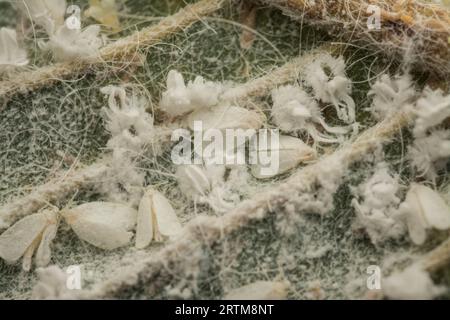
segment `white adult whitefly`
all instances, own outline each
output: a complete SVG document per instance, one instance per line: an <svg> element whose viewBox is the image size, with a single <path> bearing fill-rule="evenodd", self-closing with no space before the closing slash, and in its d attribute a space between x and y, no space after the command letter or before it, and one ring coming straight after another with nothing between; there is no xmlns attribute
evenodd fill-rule
<svg viewBox="0 0 450 320"><path fill-rule="evenodd" d="M271 112L274 123L283 131L289 132L292 131L305 131L312 137L315 143L333 143L341 141L337 136L343 135L349 132L349 127L334 127L328 126L323 117L320 109L316 101L305 92L300 86L286 85L273 90L272 95L273 106ZM320 126L331 135L320 132L315 125Z"/></svg>
<svg viewBox="0 0 450 320"><path fill-rule="evenodd" d="M26 50L20 47L17 39L17 35L15 30L8 28L2 27L0 30L0 74L8 71L17 67L24 66L28 64L27 54Z"/></svg>
<svg viewBox="0 0 450 320"><path fill-rule="evenodd" d="M22 266L25 271L30 271L33 256L36 252L35 261L37 266L40 267L46 266L50 261L51 257L51 243L55 237L59 221L56 207L49 209L45 209L38 213L27 216L16 223L0 235L0 257L8 263L14 263L23 257L23 261Z"/></svg>
<svg viewBox="0 0 450 320"><path fill-rule="evenodd" d="M50 262L51 258L51 247L52 243L56 236L58 228L58 223L51 223L46 227L42 233L41 237L41 241L37 249L36 254L36 266L41 267L47 266Z"/></svg>
<svg viewBox="0 0 450 320"><path fill-rule="evenodd" d="M100 26L96 25L89 26L84 29L81 28L68 26L64 21L64 17L66 13L67 4L65 0L20 0L16 2L16 7L27 17L45 30L49 38L47 42L40 43L40 47L46 50L50 50L57 61L70 61L76 59L87 59L98 55L100 47L105 43L100 35Z"/></svg>
<svg viewBox="0 0 450 320"><path fill-rule="evenodd" d="M153 240L158 241L162 241L166 239L173 239L180 235L182 230L182 226L177 216L175 211L169 201L158 191L152 188L148 188L144 194L139 205L136 229L136 239L135 246L140 249L147 247L151 242Z"/></svg>
<svg viewBox="0 0 450 320"><path fill-rule="evenodd" d="M238 195L235 194L225 180L226 167L223 165L197 165L194 164L190 165L179 165L175 174L181 191L186 197L198 203L208 204L216 213L224 213L234 208L239 199Z"/></svg>
<svg viewBox="0 0 450 320"><path fill-rule="evenodd" d="M315 149L309 146L300 139L295 137L284 135L279 136L278 144L274 144L269 138L268 141L267 146L263 146L258 142L252 142L252 145L256 152L258 160L257 163L251 165L251 172L254 177L260 179L265 179L274 177L281 174L285 173L303 163L317 159L317 153ZM276 160L278 165L272 163L266 164L259 161L263 158L269 156L271 160ZM261 139L261 135L260 137L255 137L255 139Z"/></svg>
<svg viewBox="0 0 450 320"><path fill-rule="evenodd" d="M429 130L443 122L446 118L450 117L450 95L445 95L441 89L433 90L427 87L424 91L423 96L418 100L413 109L417 116L413 133L415 138L425 137Z"/></svg>
<svg viewBox="0 0 450 320"><path fill-rule="evenodd" d="M435 90L426 87L421 98L412 106L412 110L417 116L413 130L414 141L408 149L408 157L413 167L417 170L420 175L432 180L436 178L439 170L444 168L450 155L450 131L440 127L445 120L450 117L450 95L445 95L441 89Z"/></svg>
<svg viewBox="0 0 450 320"><path fill-rule="evenodd" d="M132 231L136 225L137 211L129 206L123 204L99 201L86 203L73 208L61 210L61 214L67 223L77 235L81 239L99 248L106 250L112 250L127 245L130 241L133 235Z"/></svg>
<svg viewBox="0 0 450 320"><path fill-rule="evenodd" d="M322 54L317 57L310 65L306 67L305 74L305 80L308 85L312 87L315 97L325 103L330 103L335 107L338 118L349 124L354 123L355 121L355 102L351 96L352 88L351 80L346 76L345 69L345 62L342 56L335 58L328 54Z"/></svg>
<svg viewBox="0 0 450 320"><path fill-rule="evenodd" d="M410 238L415 244L419 245L425 242L427 234L427 229L434 228L440 230L445 230L450 229L450 208L438 192L422 184L413 183L410 188L406 196L405 200L400 206L400 211L404 216L408 229Z"/></svg>

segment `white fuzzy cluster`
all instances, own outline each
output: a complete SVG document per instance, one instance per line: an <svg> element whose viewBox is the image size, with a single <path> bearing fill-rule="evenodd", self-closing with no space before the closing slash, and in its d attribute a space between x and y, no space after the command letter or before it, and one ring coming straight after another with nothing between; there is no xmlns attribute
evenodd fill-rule
<svg viewBox="0 0 450 320"><path fill-rule="evenodd" d="M384 73L372 86L367 96L374 96L370 110L375 119L381 120L387 117L393 113L399 111L407 105L412 102L416 94L410 74L398 75L391 77Z"/></svg>
<svg viewBox="0 0 450 320"><path fill-rule="evenodd" d="M401 202L399 196L400 187L398 177L390 175L386 162L381 162L371 177L354 190L356 196L352 201L352 205L355 209L356 214L355 227L364 229L374 245L379 244L389 239L396 239L402 236L407 229L411 241L417 245L423 244L427 237L428 229L446 230L450 229L450 208L438 192L422 184L415 183L411 184L404 200Z"/></svg>
<svg viewBox="0 0 450 320"><path fill-rule="evenodd" d="M351 86L351 80L346 76L345 69L345 62L343 57L335 58L328 54L322 54L313 63L306 68L305 79L306 82L313 90L315 97L325 103L330 103L335 107L338 118L349 124L355 122L355 103L351 96L352 89Z"/></svg>
<svg viewBox="0 0 450 320"><path fill-rule="evenodd" d="M398 196L399 188L398 178L391 175L386 163L382 162L371 177L357 188L356 193L356 198L352 199L352 204L355 209L356 214L355 227L364 229L370 238L373 244L378 244L383 242L388 239L393 239L398 238L403 235L406 230L401 216L398 211L398 207L400 200ZM358 202L360 198L363 202Z"/></svg>
<svg viewBox="0 0 450 320"><path fill-rule="evenodd" d="M273 104L272 111L272 116L275 123L279 126L281 130L288 131L292 131L304 128L312 122L322 118L318 103L313 99L299 86L287 85L273 90L272 95Z"/></svg>
<svg viewBox="0 0 450 320"><path fill-rule="evenodd" d="M428 229L446 230L450 229L450 208L448 205L438 192L422 184L412 183L405 199L399 207L399 213L403 216L408 229L409 235L411 239L415 244L420 245L424 243L427 237L427 233Z"/></svg>
<svg viewBox="0 0 450 320"><path fill-rule="evenodd" d="M429 274L418 265L415 264L400 272L394 273L382 281L383 294L387 297L391 299L420 300L425 300L432 299L442 294L446 291L444 287L435 286Z"/></svg>
<svg viewBox="0 0 450 320"><path fill-rule="evenodd" d="M237 188L242 189L247 183L246 179L248 175L244 166L242 171L239 167L232 169L226 182L225 177L226 167L222 165L182 165L177 168L176 175L180 189L185 196L192 199L196 202L202 204L208 204L216 213L224 213L234 208L240 200Z"/></svg>
<svg viewBox="0 0 450 320"><path fill-rule="evenodd" d="M25 16L31 20L37 25L45 29L45 30L49 35L53 33L60 26L64 23L64 17L66 10L67 5L66 0L22 0L20 1L14 1L13 3L18 10Z"/></svg>
<svg viewBox="0 0 450 320"><path fill-rule="evenodd" d="M15 30L8 28L0 28L0 75L13 69L17 67L24 66L28 64L27 54L25 50L20 47L17 39L17 35Z"/></svg>
<svg viewBox="0 0 450 320"><path fill-rule="evenodd" d="M447 118L450 117L450 95L444 95L441 90L433 90L426 88L423 97L418 100L413 109L417 116L414 129L413 130L414 142L408 151L408 156L413 167L416 168L420 175L424 176L433 181L437 177L437 173L440 169L444 168L450 157L450 130L439 129L439 125Z"/></svg>
<svg viewBox="0 0 450 320"><path fill-rule="evenodd" d="M55 32L49 36L49 40L42 48L50 50L57 61L67 61L69 60L90 58L96 56L100 47L103 45L104 41L99 35L100 31L100 27L97 25L91 25L82 30L78 29L70 29L63 25L58 28Z"/></svg>
<svg viewBox="0 0 450 320"><path fill-rule="evenodd" d="M22 0L16 2L16 7L24 16L29 17L32 21L45 30L49 37L49 41L40 45L43 49L51 50L56 60L63 61L88 58L97 55L99 49L103 44L103 39L99 36L100 26L89 26L83 30L80 26L68 26L64 19L66 12L67 4L65 0Z"/></svg>
<svg viewBox="0 0 450 320"><path fill-rule="evenodd" d="M38 267L44 267L51 261L51 245L56 235L59 222L59 218L57 212L57 208L49 208L25 217L16 223L0 235L0 258L4 260L8 263L15 263L22 258L22 267L24 271L30 271L33 259Z"/></svg>
<svg viewBox="0 0 450 320"><path fill-rule="evenodd" d="M123 192L120 191L119 185L126 190L128 194L135 195L134 202L138 201L144 181L144 175L140 172L136 171L135 159L149 149L154 154L159 154L160 150L159 145L156 141L157 135L153 123L153 117L145 111L149 103L144 97L133 94L128 97L125 88L114 86L108 86L101 89L101 92L109 96L108 99L109 108L105 110L106 118L106 127L111 135L107 145L112 151L111 173L113 181L109 181L105 183L106 193L110 195L110 200L122 201Z"/></svg>
<svg viewBox="0 0 450 320"><path fill-rule="evenodd" d="M109 108L105 109L107 118L106 129L111 133L111 138L108 142L108 146L112 149L123 148L137 153L141 152L144 146L152 142L155 135L154 122L153 118L146 110L148 106L148 100L144 97L133 93L128 96L124 87L112 86L108 86L101 89L102 94L108 95L108 102Z"/></svg>
<svg viewBox="0 0 450 320"><path fill-rule="evenodd" d="M309 95L300 85L290 85L282 86L272 91L272 98L273 102L272 113L272 117L275 124L283 131L303 131L313 138L314 143L334 143L344 141L344 135L350 132L353 127L353 133L357 132L357 123L355 123L355 104L351 96L351 80L346 77L345 70L345 63L342 57L335 58L328 54L322 54L309 66L305 69L305 84L312 88L313 96ZM351 125L336 127L332 127L327 124L322 116L322 112L319 106L319 100L323 103L331 103L336 109L338 118Z"/></svg>
<svg viewBox="0 0 450 320"><path fill-rule="evenodd" d="M273 90L272 95L273 104L272 109L272 117L275 124L283 131L305 131L313 138L315 143L321 142L326 143L333 143L342 141L339 137L349 132L349 127L331 127L327 125L321 113L318 103L299 86L290 85L286 85ZM315 126L318 125L331 135L320 132Z"/></svg>
<svg viewBox="0 0 450 320"><path fill-rule="evenodd" d="M59 266L54 265L44 268L40 268L36 270L39 279L36 285L34 286L32 294L32 299L42 300L44 299L48 299L52 300L57 299L74 299L75 297L74 291L69 290L67 284L68 274L58 267Z"/></svg>
<svg viewBox="0 0 450 320"><path fill-rule="evenodd" d="M223 90L223 85L209 81L205 81L202 76L197 76L194 81L189 81L186 85L182 74L175 70L171 70L168 74L167 79L167 87L165 92L163 92L160 104L161 108L172 117L181 116L198 109L207 108L214 106L219 102L219 97Z"/></svg>

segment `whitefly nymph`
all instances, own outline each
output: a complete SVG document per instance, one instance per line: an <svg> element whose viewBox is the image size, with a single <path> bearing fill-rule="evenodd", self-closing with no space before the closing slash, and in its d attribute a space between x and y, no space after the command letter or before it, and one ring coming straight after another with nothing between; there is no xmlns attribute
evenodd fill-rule
<svg viewBox="0 0 450 320"><path fill-rule="evenodd" d="M312 88L315 97L325 103L331 103L335 108L339 119L349 124L354 123L355 121L355 102L351 96L352 88L351 80L346 76L345 69L345 62L343 57L334 58L329 54L318 55L317 59L306 68L305 82Z"/></svg>
<svg viewBox="0 0 450 320"><path fill-rule="evenodd" d="M182 193L188 198L193 200L194 202L207 204L217 213L224 213L234 208L239 200L239 196L233 192L231 187L225 180L226 167L223 165L193 165L181 165L177 167L176 175L179 187Z"/></svg>
<svg viewBox="0 0 450 320"><path fill-rule="evenodd" d="M365 181L354 190L355 196L351 203L355 210L356 218L353 227L357 230L361 228L366 232L373 244L377 245L382 243L389 239L395 239L400 237L405 233L406 229L404 224L398 211L398 206L400 203L399 192L401 187L398 181L398 176L390 174L387 162L380 162L374 173Z"/></svg>
<svg viewBox="0 0 450 320"><path fill-rule="evenodd" d="M298 131L306 132L314 141L314 143L335 143L342 141L342 136L349 132L349 126L337 127L333 127L328 125L322 115L318 103L303 90L300 86L295 85L286 85L273 90L272 95L273 104L271 112L274 123L283 131L287 132ZM327 133L324 133L316 127L322 128Z"/></svg>
<svg viewBox="0 0 450 320"><path fill-rule="evenodd" d="M65 16L68 3L64 0L43 0L39 1L31 0L22 0L20 1L14 1L14 4L24 17L29 18L39 27L45 30L48 36L48 42L40 42L38 43L41 48L52 52L54 58L59 61L67 61L90 58L98 55L99 49L104 43L103 39L100 35L100 25L90 25L82 30L79 18L73 19L65 20ZM76 22L72 26L70 22Z"/></svg>
<svg viewBox="0 0 450 320"><path fill-rule="evenodd" d="M219 95L222 93L223 89L221 84L207 81L201 76L197 76L194 81L190 81L186 84L182 74L175 70L171 70L168 74L167 79L167 86L166 91L163 92L161 99L160 106L166 113L172 117L176 117L185 115L195 110L205 108L209 108L215 105L219 102Z"/></svg>

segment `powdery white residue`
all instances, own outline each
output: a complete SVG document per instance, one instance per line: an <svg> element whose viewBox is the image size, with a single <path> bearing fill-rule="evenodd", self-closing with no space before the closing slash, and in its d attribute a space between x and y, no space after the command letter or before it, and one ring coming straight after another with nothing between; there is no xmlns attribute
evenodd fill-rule
<svg viewBox="0 0 450 320"><path fill-rule="evenodd" d="M426 300L435 298L445 292L445 288L435 285L427 272L417 265L413 265L402 271L395 273L386 278L382 283L382 289L385 296L391 299L407 299Z"/></svg>

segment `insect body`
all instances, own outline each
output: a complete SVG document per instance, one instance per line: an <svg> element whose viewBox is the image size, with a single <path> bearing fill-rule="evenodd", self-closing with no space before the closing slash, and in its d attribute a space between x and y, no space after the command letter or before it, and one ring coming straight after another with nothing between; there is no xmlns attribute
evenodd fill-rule
<svg viewBox="0 0 450 320"><path fill-rule="evenodd" d="M50 245L56 234L56 230L59 222L57 210L53 208L51 209L45 209L38 213L25 217L10 228L0 235L0 257L9 263L14 263L23 257L23 270L30 271L32 258L35 252L36 265L40 267L49 264L51 253Z"/></svg>
<svg viewBox="0 0 450 320"><path fill-rule="evenodd" d="M137 211L125 205L107 202L91 202L80 205L74 208L61 211L61 214L79 238L99 248L107 250L112 250L125 245L129 243L133 235L130 231L135 227Z"/></svg>
<svg viewBox="0 0 450 320"><path fill-rule="evenodd" d="M61 216L80 239L85 241L96 247L106 250L112 250L129 244L133 236L132 230L136 229L136 247L145 248L152 240L161 241L167 238L171 238L179 234L182 228L174 210L164 196L154 189L148 189L141 200L139 211L125 204L109 202L92 202L59 211L55 206L25 217L0 235L0 257L8 263L14 263L23 257L23 269L28 272L31 268L31 263L34 253L36 265L42 267L47 266L51 259L51 245L56 235Z"/></svg>
<svg viewBox="0 0 450 320"><path fill-rule="evenodd" d="M411 240L416 244L422 244L426 238L426 229L433 227L439 230L445 230L450 228L450 208L437 192L424 185L418 184L412 184L407 194L405 201L401 204L400 209L406 216L406 222Z"/></svg>
<svg viewBox="0 0 450 320"><path fill-rule="evenodd" d="M173 208L167 199L160 193L151 187L150 187L145 193L140 202L137 219L136 240L136 248L144 248L150 244L152 240L161 241L166 237L171 238L176 237L181 231L182 227Z"/></svg>
<svg viewBox="0 0 450 320"><path fill-rule="evenodd" d="M296 167L303 162L316 160L317 154L314 148L312 148L306 144L300 139L291 136L281 135L279 138L279 142L277 146L272 144L272 140L267 147L262 147L259 145L257 150L258 158L258 163L251 166L251 171L253 176L260 179L270 178L284 173ZM265 155L270 154L271 163L267 164L263 164L259 161ZM273 160L278 160L278 165L274 165Z"/></svg>

